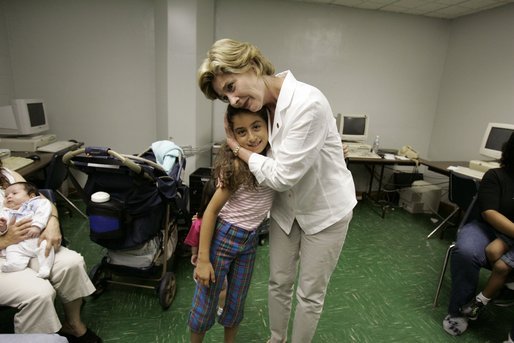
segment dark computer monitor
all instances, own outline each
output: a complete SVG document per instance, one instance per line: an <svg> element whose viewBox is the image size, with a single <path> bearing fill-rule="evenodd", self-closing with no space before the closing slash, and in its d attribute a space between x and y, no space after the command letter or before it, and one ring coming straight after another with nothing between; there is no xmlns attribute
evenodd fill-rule
<svg viewBox="0 0 514 343"><path fill-rule="evenodd" d="M483 137L482 142L480 149L480 154L489 157L496 159L501 159L501 152L503 145L510 137L513 132L514 134L514 124L489 123L486 129L485 133Z"/></svg>
<svg viewBox="0 0 514 343"><path fill-rule="evenodd" d="M343 114L339 113L336 117L337 126L342 140L345 141L359 142L363 142L367 140L369 120L367 114Z"/></svg>
<svg viewBox="0 0 514 343"><path fill-rule="evenodd" d="M45 112L44 102L40 99L13 99L10 106L6 106L0 107L0 136L27 136L39 134L49 130L49 125L47 116Z"/></svg>

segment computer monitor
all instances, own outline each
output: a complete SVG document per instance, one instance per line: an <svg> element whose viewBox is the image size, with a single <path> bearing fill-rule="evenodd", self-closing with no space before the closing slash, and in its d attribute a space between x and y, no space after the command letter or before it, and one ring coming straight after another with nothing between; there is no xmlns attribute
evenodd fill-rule
<svg viewBox="0 0 514 343"><path fill-rule="evenodd" d="M38 134L49 130L48 118L46 114L43 100L39 99L13 99L10 106L6 106L0 107L0 136L25 136Z"/></svg>
<svg viewBox="0 0 514 343"><path fill-rule="evenodd" d="M359 142L363 142L367 140L368 133L369 119L366 114L344 114L338 113L336 117L336 121L340 136L343 141Z"/></svg>
<svg viewBox="0 0 514 343"><path fill-rule="evenodd" d="M484 134L480 148L480 154L490 158L499 159L501 158L501 152L503 144L509 139L512 133L514 133L514 124L489 123Z"/></svg>

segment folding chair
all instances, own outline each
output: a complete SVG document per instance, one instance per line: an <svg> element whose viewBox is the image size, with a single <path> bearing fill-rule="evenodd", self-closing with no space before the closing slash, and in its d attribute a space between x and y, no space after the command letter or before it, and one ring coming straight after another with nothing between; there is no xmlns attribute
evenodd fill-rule
<svg viewBox="0 0 514 343"><path fill-rule="evenodd" d="M457 173L451 172L450 175L449 199L457 205L457 209L451 214L451 216L455 215L459 210L465 211L463 216L459 224L458 229L459 230L467 223L480 217L480 212L478 206L478 194L479 181ZM445 255L433 303L433 307L436 307L440 293L444 277L452 251L455 247L455 243L452 243L448 248Z"/></svg>
<svg viewBox="0 0 514 343"><path fill-rule="evenodd" d="M456 205L455 209L427 236L427 239L432 237L437 232L446 228L446 224L457 214L467 209L478 190L479 185L479 181L468 176L451 171L449 181L449 200Z"/></svg>

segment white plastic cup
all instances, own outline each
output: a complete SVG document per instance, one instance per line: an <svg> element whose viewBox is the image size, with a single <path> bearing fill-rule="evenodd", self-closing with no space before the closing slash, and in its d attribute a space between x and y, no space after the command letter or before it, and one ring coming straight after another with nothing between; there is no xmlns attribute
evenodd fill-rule
<svg viewBox="0 0 514 343"><path fill-rule="evenodd" d="M95 203L101 203L108 202L110 199L110 194L102 191L98 191L100 192L96 192L91 195L91 201Z"/></svg>

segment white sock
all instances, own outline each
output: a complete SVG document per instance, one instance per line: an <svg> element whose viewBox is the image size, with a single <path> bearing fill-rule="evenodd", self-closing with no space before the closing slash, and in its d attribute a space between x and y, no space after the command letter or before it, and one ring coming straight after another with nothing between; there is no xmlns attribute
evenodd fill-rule
<svg viewBox="0 0 514 343"><path fill-rule="evenodd" d="M484 296L482 292L481 292L476 296L476 300L477 300L484 304L485 305L489 304L488 303L491 299L492 298L488 298Z"/></svg>

